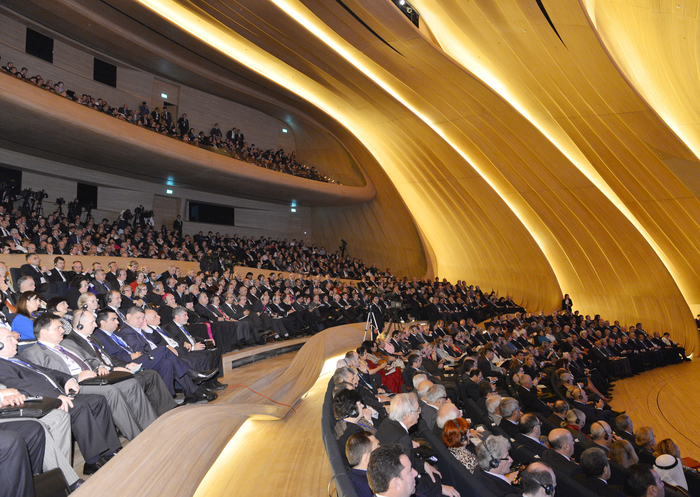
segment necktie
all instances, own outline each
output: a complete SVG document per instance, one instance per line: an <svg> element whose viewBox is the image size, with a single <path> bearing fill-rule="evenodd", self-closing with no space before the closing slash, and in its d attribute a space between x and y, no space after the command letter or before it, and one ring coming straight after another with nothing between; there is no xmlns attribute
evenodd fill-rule
<svg viewBox="0 0 700 497"><path fill-rule="evenodd" d="M143 331L144 330L137 330L142 337L147 342L151 349L152 350L156 349L158 347L153 342L146 337Z"/></svg>
<svg viewBox="0 0 700 497"><path fill-rule="evenodd" d="M63 394L63 391L54 379L48 375L37 369L33 366L15 357L5 359L27 369L29 369L41 375L53 386Z"/></svg>
<svg viewBox="0 0 700 497"><path fill-rule="evenodd" d="M86 336L88 337L85 337L88 342L100 356L105 363L110 366L114 365L113 364L110 358L105 354L102 351L94 341L90 335Z"/></svg>
<svg viewBox="0 0 700 497"><path fill-rule="evenodd" d="M74 362L80 367L82 371L91 370L91 368L81 359L76 355L68 351L60 345L55 346L63 355L67 357Z"/></svg>

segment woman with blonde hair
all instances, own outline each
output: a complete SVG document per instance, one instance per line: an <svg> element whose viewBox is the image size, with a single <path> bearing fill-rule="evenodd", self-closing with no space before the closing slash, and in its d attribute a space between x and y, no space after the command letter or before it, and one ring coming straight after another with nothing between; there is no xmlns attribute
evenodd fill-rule
<svg viewBox="0 0 700 497"><path fill-rule="evenodd" d="M619 464L625 468L629 468L630 466L638 463L639 459L632 444L628 441L623 439L619 439L614 441L610 448L609 459Z"/></svg>
<svg viewBox="0 0 700 497"><path fill-rule="evenodd" d="M678 487L687 491L688 485L684 471L679 447L670 439L667 438L657 443L654 453L655 459L654 468L663 482L667 485Z"/></svg>

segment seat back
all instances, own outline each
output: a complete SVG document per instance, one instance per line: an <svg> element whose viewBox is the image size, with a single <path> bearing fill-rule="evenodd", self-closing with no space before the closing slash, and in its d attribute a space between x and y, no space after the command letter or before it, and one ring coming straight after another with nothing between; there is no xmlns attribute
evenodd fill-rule
<svg viewBox="0 0 700 497"><path fill-rule="evenodd" d="M324 400L322 411L322 436L335 482L338 497L358 497L354 484L349 476L349 470L345 465L342 455L334 434L334 430L335 420L333 416L333 397L332 395L334 386L332 378L331 379Z"/></svg>
<svg viewBox="0 0 700 497"><path fill-rule="evenodd" d="M19 289L18 282L21 277L21 273L19 268L9 268L10 274L12 281L12 287L14 288L15 292L19 292Z"/></svg>
<svg viewBox="0 0 700 497"><path fill-rule="evenodd" d="M426 440L434 450L438 457L438 469L442 476L442 483L454 487L459 493L461 497L495 497L493 493L489 490L473 475L469 471L466 467L455 458L449 450L436 435L429 430L424 430L419 435Z"/></svg>

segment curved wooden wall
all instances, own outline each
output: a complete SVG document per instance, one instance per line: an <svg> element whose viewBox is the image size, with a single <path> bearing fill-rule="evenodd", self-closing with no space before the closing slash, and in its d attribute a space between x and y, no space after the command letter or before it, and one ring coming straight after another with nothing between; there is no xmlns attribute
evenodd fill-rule
<svg viewBox="0 0 700 497"><path fill-rule="evenodd" d="M109 467L91 477L78 491L77 495L134 496L170 495L175 496L193 496L202 483L199 495L219 495L217 488L230 483L214 465L235 434L248 419L279 420L288 415L294 416L290 408L270 402L248 390L244 390L226 401L204 406L188 406L175 409L162 416L128 445L109 463ZM338 356L357 346L364 334L364 323L331 328L312 337L297 354L288 368L267 375L249 386L254 390L279 403L294 406L317 380L327 359ZM286 450L298 455L294 447L285 447L284 440L278 440L279 450ZM260 475L264 474L264 461L259 461ZM237 450L235 445L228 450ZM207 479L211 467L212 472Z"/></svg>
<svg viewBox="0 0 700 497"><path fill-rule="evenodd" d="M661 258L640 228L617 204L631 201L631 193L620 200L610 194L610 188L602 188L599 178L577 165L566 149L559 148L546 133L442 49L426 39L388 2L355 1L347 4L402 55L382 45L339 8L332 4L278 0L272 3L240 1L226 4L200 3L186 14L223 32L219 40L206 39L234 58L245 48L254 52L264 64L245 58L250 67L325 110L351 130L375 156L407 204L420 232L426 237L437 261L436 274L453 279L462 278L512 294L531 309L555 307L561 289L571 294L580 310L630 322L642 319L650 329L669 330L693 348L697 340L687 304L666 265L669 257ZM519 21L516 2L504 5L503 11L488 2L477 3L507 30L509 20ZM162 13L188 30L188 19ZM596 153L603 155L606 143L597 142ZM628 107L640 110L644 103L632 103ZM268 20L250 25L248 19ZM607 162L601 159L614 172L616 164ZM296 20L276 24L275 19ZM520 45L509 37L505 42Z"/></svg>
<svg viewBox="0 0 700 497"><path fill-rule="evenodd" d="M604 27L616 50L627 50L618 57L636 78L632 88L597 39L595 29L588 24L585 11L576 0L543 3L557 33L532 2L500 2L495 9L485 2L452 2L448 0L417 0L414 4L422 14L443 49L486 82L538 127L637 227L668 268L692 310L700 310L700 286L697 273L700 260L700 239L697 235L700 215L696 174L698 159L635 92L669 99L689 93L667 91L673 86L666 83L676 75L669 69L661 72L656 64L639 67L638 55L656 41L656 55L669 66L681 65L681 60L690 59L678 77L680 83L690 80L688 73L698 74L695 57L667 57L666 36L648 36L652 26L639 24L640 13L645 13L647 22L669 35L668 22L695 28L697 22L687 19L694 15L686 8L681 17L669 14L656 17L658 13L628 1L626 9L616 2L595 2L596 24ZM691 120L692 103L676 121L697 123L697 115ZM648 88L646 77L653 72L659 83ZM616 13L617 22L610 23L610 10ZM696 42L685 42L686 53ZM623 38L632 31L638 38ZM680 40L680 33L670 39Z"/></svg>

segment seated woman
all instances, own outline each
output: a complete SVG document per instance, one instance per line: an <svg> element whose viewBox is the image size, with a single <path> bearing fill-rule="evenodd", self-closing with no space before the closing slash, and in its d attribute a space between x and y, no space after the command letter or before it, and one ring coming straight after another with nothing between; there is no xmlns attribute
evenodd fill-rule
<svg viewBox="0 0 700 497"><path fill-rule="evenodd" d="M60 317L61 324L66 335L72 331L72 316L69 312L69 308L67 299L59 296L53 298L48 301L46 311L54 314Z"/></svg>
<svg viewBox="0 0 700 497"><path fill-rule="evenodd" d="M589 438L582 431L583 426L586 424L586 417L584 413L577 409L570 409L566 414L566 421L562 422L561 427L567 429L571 433L574 438L582 441Z"/></svg>
<svg viewBox="0 0 700 497"><path fill-rule="evenodd" d="M646 426L642 426L635 431L635 443L642 449L637 452L641 463L653 465L655 461L654 452L656 444L653 428Z"/></svg>
<svg viewBox="0 0 700 497"><path fill-rule="evenodd" d="M619 464L625 468L629 468L630 466L638 463L639 459L632 445L629 441L620 438L620 439L614 441L610 448L609 459Z"/></svg>
<svg viewBox="0 0 700 497"><path fill-rule="evenodd" d="M684 471L680 450L678 446L670 439L665 439L657 443L654 455L656 459L654 464L654 468L665 485L671 485L675 487L679 487L687 491L688 490L688 483Z"/></svg>
<svg viewBox="0 0 700 497"><path fill-rule="evenodd" d="M362 396L358 391L349 389L343 389L336 394L333 400L333 414L337 421L334 428L334 433L340 449L345 459L345 448L348 438L359 431L367 431L375 435L376 430L372 422L372 410L364 407L362 403ZM348 464L347 459L344 463Z"/></svg>
<svg viewBox="0 0 700 497"><path fill-rule="evenodd" d="M89 290L89 283L87 278L83 276L79 276L74 278L70 285L70 288L66 296L70 309L78 309L78 299Z"/></svg>
<svg viewBox="0 0 700 497"><path fill-rule="evenodd" d="M460 462L473 474L478 464L478 460L475 454L475 448L471 443L469 439L470 426L469 421L462 418L455 418L457 419L447 421L443 429L442 441L458 461Z"/></svg>
<svg viewBox="0 0 700 497"><path fill-rule="evenodd" d="M381 383L394 393L401 393L401 386L404 382L401 369L398 367L394 367L394 362L398 360L380 350L376 342L364 342L363 345L368 351L367 355L365 358L368 367L370 371L375 371L380 375Z"/></svg>
<svg viewBox="0 0 700 497"><path fill-rule="evenodd" d="M22 294L18 300L17 305L17 312L12 322L12 330L20 334L20 343L17 350L23 349L23 342L28 342L26 346L33 344L36 339L33 330L33 322L37 316L37 312L41 305L40 297L37 292L26 291Z"/></svg>

